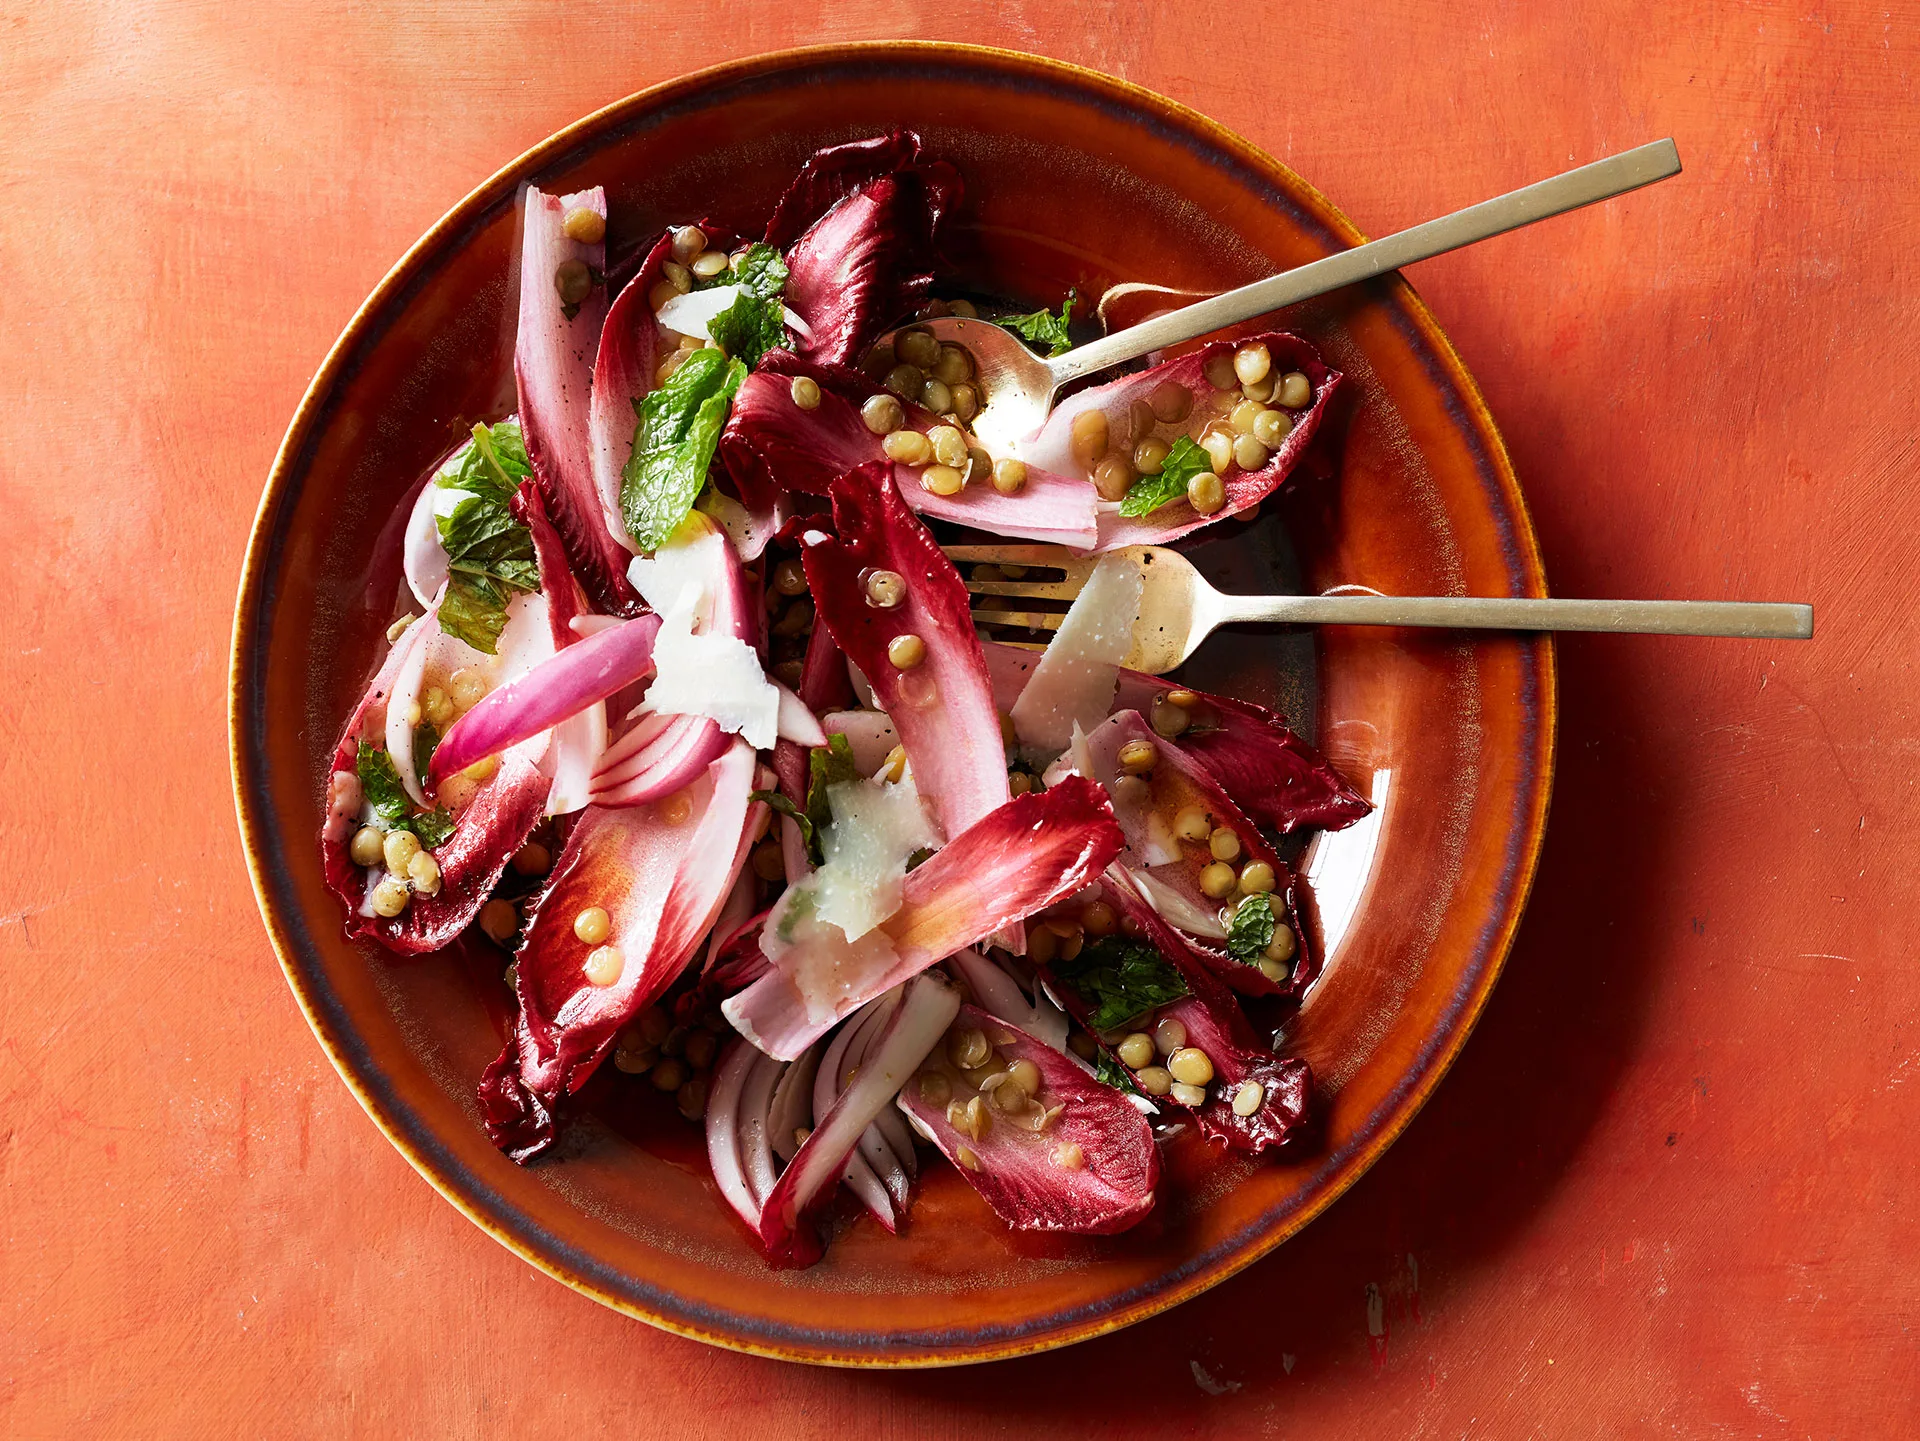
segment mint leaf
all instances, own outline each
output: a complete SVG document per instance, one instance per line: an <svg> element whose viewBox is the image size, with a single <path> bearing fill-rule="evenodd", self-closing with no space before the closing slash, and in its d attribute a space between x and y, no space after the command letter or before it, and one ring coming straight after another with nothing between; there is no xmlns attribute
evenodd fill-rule
<svg viewBox="0 0 1920 1441"><path fill-rule="evenodd" d="M1158 475L1141 475L1131 486L1121 502L1120 515L1128 517L1143 516L1186 496L1189 481L1197 475L1211 469L1211 461L1206 452L1189 437L1181 436L1172 445Z"/></svg>
<svg viewBox="0 0 1920 1441"><path fill-rule="evenodd" d="M828 736L828 747L811 749L809 756L809 780L805 810L810 827L809 850L816 866L824 862L820 837L833 818L827 792L831 786L862 779L846 736L840 732Z"/></svg>
<svg viewBox="0 0 1920 1441"><path fill-rule="evenodd" d="M1189 991L1180 975L1151 944L1118 936L1106 936L1087 942L1072 960L1056 959L1047 968L1055 979L1075 991L1088 1012L1085 1023L1094 1032L1112 1031L1156 1008L1186 996Z"/></svg>
<svg viewBox="0 0 1920 1441"><path fill-rule="evenodd" d="M383 749L370 746L363 741L357 746L356 771L362 786L363 796L378 818L388 829L403 828L411 812L411 804L390 755Z"/></svg>
<svg viewBox="0 0 1920 1441"><path fill-rule="evenodd" d="M1246 896L1237 908L1228 929L1227 948L1230 955L1236 960L1249 964L1255 963L1274 938L1277 922L1269 897L1263 893Z"/></svg>
<svg viewBox="0 0 1920 1441"><path fill-rule="evenodd" d="M385 829L413 831L424 848L431 850L442 844L454 830L454 818L444 808L416 815L389 752L360 741L356 755L356 772L360 780L364 797ZM416 732L415 755L420 755L420 732L433 732L432 726L423 726Z"/></svg>
<svg viewBox="0 0 1920 1441"><path fill-rule="evenodd" d="M1103 1051L1098 1055L1095 1065L1095 1079L1126 1094L1141 1095L1132 1074L1127 1067Z"/></svg>
<svg viewBox="0 0 1920 1441"><path fill-rule="evenodd" d="M538 591L540 579L530 530L512 516L508 502L531 472L518 424L509 420L493 427L476 424L472 441L448 462L435 482L442 487L468 492L450 513L435 520L449 563L449 581L439 614L441 630L487 654L494 654L506 620L506 606L515 593Z"/></svg>
<svg viewBox="0 0 1920 1441"><path fill-rule="evenodd" d="M778 296L769 299L756 297L743 292L723 311L713 317L708 326L709 335L731 356L749 368L757 366L768 351L782 347L786 337L783 305Z"/></svg>
<svg viewBox="0 0 1920 1441"><path fill-rule="evenodd" d="M453 456L443 468L436 482L442 487L463 490L504 503L531 474L531 466L525 450L523 434L517 421L508 419L492 427L475 424L472 441Z"/></svg>
<svg viewBox="0 0 1920 1441"><path fill-rule="evenodd" d="M1077 293L1070 289L1057 317L1045 309L1025 315L1002 318L994 322L1018 335L1037 348L1046 346L1048 357L1057 356L1071 349L1073 344L1068 325L1070 315L1077 301Z"/></svg>
<svg viewBox="0 0 1920 1441"><path fill-rule="evenodd" d="M440 740L439 732L431 722L422 720L416 728L412 748L416 776L425 777L430 773L432 756Z"/></svg>
<svg viewBox="0 0 1920 1441"><path fill-rule="evenodd" d="M788 267L777 249L762 242L754 242L734 265L730 273L721 277L725 281L740 285L745 292L761 299L773 298L781 294L788 279Z"/></svg>
<svg viewBox="0 0 1920 1441"><path fill-rule="evenodd" d="M757 241L741 256L731 271L716 279L740 286L740 293L730 306L709 322L709 335L730 355L750 368L756 367L767 352L785 345L786 331L781 296L788 277L788 267L776 249Z"/></svg>
<svg viewBox="0 0 1920 1441"><path fill-rule="evenodd" d="M813 824L811 818L782 793L777 791L754 790L750 794L750 801L757 801L765 804L776 813L793 819L798 826L811 856L815 852Z"/></svg>
<svg viewBox="0 0 1920 1441"><path fill-rule="evenodd" d="M638 402L639 418L633 452L622 473L621 508L633 540L645 551L657 550L684 522L703 487L732 398L747 374L747 366L710 348L692 352L664 384Z"/></svg>
<svg viewBox="0 0 1920 1441"><path fill-rule="evenodd" d="M415 833L424 849L432 850L443 844L450 836L455 828L455 821L451 814L442 807L431 812L421 813L411 817L407 827Z"/></svg>

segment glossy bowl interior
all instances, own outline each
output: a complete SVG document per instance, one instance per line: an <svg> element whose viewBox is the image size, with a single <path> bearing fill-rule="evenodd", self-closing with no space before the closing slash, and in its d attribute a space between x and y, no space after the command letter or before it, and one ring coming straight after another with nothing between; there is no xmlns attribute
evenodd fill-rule
<svg viewBox="0 0 1920 1441"><path fill-rule="evenodd" d="M636 95L564 131L490 180L423 238L371 297L328 358L291 426L263 499L242 584L234 641L232 736L236 796L262 910L292 986L334 1063L384 1131L438 1189L502 1243L574 1287L637 1317L721 1345L833 1364L937 1364L1015 1354L1077 1340L1142 1318L1217 1282L1293 1233L1355 1179L1408 1121L1464 1040L1500 967L1529 884L1546 811L1554 727L1551 649L1544 640L1352 629L1218 638L1201 661L1208 682L1286 704L1378 806L1375 816L1308 853L1330 963L1289 1034L1322 1080L1324 1139L1288 1161L1249 1164L1210 1153L1190 1133L1173 1144L1163 1206L1133 1233L1100 1241L1010 1234L951 1172L934 1168L899 1238L857 1222L805 1273L768 1271L706 1176L695 1130L609 1080L569 1136L563 1161L521 1169L493 1151L478 1123L473 1086L501 1043L498 953L400 962L347 942L315 855L325 757L380 651L396 593L395 532L406 487L474 421L510 411L517 190L607 186L616 241L699 216L753 231L799 163L818 146L904 124L960 165L970 190L953 256L980 288L1040 300L1129 280L1219 289L1358 241L1358 233L1300 178L1197 114L1117 81L1030 57L962 47L900 44L798 52L737 63ZM1545 593L1533 537L1500 440L1463 368L1411 291L1396 279L1316 303L1288 316L1353 382L1336 428L1337 479L1305 483L1219 551L1221 568L1247 585L1295 565L1306 586L1493 595Z"/></svg>

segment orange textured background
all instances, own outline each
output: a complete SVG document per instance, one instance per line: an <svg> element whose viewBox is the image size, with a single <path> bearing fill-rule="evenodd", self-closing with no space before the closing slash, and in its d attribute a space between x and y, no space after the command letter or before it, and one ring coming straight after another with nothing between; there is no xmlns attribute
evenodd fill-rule
<svg viewBox="0 0 1920 1441"><path fill-rule="evenodd" d="M0 521L9 557L0 672L0 1434L132 1435L1322 1435L1912 1435L1920 1409L1913 1266L1920 1239L1914 575L1920 290L1920 15L1860 4L1202 6L1051 3L602 5L16 0L0 10ZM1561 772L1538 886L1507 975L1457 1069L1386 1160L1302 1237L1209 1296L1129 1332L1052 1356L949 1374L832 1374L708 1350L616 1316L532 1271L455 1214L379 1137L308 1036L254 913L228 797L223 714L228 626L245 536L276 441L332 337L404 247L483 176L563 123L629 91L720 59L796 43L899 35L1004 44L1105 69L1199 107L1291 163L1376 234L1643 140L1674 134L1688 172L1652 192L1421 266L1413 278L1479 378L1515 454L1558 593L1810 599L1820 610L1812 644L1576 638L1563 643Z"/></svg>

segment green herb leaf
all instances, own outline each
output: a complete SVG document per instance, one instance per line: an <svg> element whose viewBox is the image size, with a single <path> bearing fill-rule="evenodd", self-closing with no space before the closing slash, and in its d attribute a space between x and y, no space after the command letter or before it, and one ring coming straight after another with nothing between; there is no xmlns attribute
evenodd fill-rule
<svg viewBox="0 0 1920 1441"><path fill-rule="evenodd" d="M454 819L444 808L416 815L390 754L385 750L360 742L356 755L356 772L360 780L364 797L387 830L409 830L415 833L424 848L431 850L444 842L454 829ZM419 734L417 730L415 753L420 754ZM420 731L432 732L432 726L421 726Z"/></svg>
<svg viewBox="0 0 1920 1441"><path fill-rule="evenodd" d="M1096 1033L1113 1030L1156 1008L1186 996L1189 990L1177 971L1153 945L1119 936L1106 936L1088 942L1072 960L1056 959L1047 967L1055 978L1075 991L1089 1012L1085 1024Z"/></svg>
<svg viewBox="0 0 1920 1441"><path fill-rule="evenodd" d="M787 340L781 295L788 278L788 269L778 250L758 241L749 247L730 271L716 278L716 282L739 285L741 291L732 304L709 323L709 334L730 355L750 368L756 367L767 352L783 346Z"/></svg>
<svg viewBox="0 0 1920 1441"><path fill-rule="evenodd" d="M1211 468L1211 461L1206 452L1189 437L1181 436L1172 445L1158 475L1142 475L1135 480L1120 503L1120 515L1128 517L1143 516L1186 496L1190 479Z"/></svg>
<svg viewBox="0 0 1920 1441"><path fill-rule="evenodd" d="M1137 1095L1141 1094L1132 1074L1126 1066L1102 1051L1097 1058L1095 1066L1095 1080L1128 1094Z"/></svg>
<svg viewBox="0 0 1920 1441"><path fill-rule="evenodd" d="M440 740L440 734L431 722L423 720L416 726L412 748L416 776L425 777L430 773L432 756Z"/></svg>
<svg viewBox="0 0 1920 1441"><path fill-rule="evenodd" d="M370 746L363 741L357 746L356 769L365 799L381 822L389 829L403 827L411 812L411 804L391 757L386 750Z"/></svg>
<svg viewBox="0 0 1920 1441"><path fill-rule="evenodd" d="M1069 318L1077 300L1077 292L1070 289L1057 317L1045 309L1024 315L1000 318L995 323L1013 332L1037 348L1045 347L1049 357L1057 356L1071 349L1073 344L1069 331Z"/></svg>
<svg viewBox="0 0 1920 1441"><path fill-rule="evenodd" d="M781 792L757 790L750 793L750 801L757 801L765 804L776 813L791 818L797 823L810 854L815 853L813 820Z"/></svg>
<svg viewBox="0 0 1920 1441"><path fill-rule="evenodd" d="M712 318L708 325L709 334L727 353L750 369L757 366L768 351L782 347L786 339L784 311L780 297L762 298L741 292L727 308Z"/></svg>
<svg viewBox="0 0 1920 1441"><path fill-rule="evenodd" d="M723 282L737 284L747 293L763 300L781 295L788 280L788 268L778 249L761 242L754 242L729 272L720 277Z"/></svg>
<svg viewBox="0 0 1920 1441"><path fill-rule="evenodd" d="M820 839L827 825L831 823L832 814L827 792L831 786L862 779L846 736L840 732L828 736L828 747L811 749L809 756L809 781L805 811L810 824L809 851L816 865L824 863Z"/></svg>
<svg viewBox="0 0 1920 1441"><path fill-rule="evenodd" d="M449 514L435 519L449 562L449 583L439 614L441 630L488 654L494 654L506 620L506 606L515 593L538 591L540 579L530 530L512 516L507 502L531 473L518 424L510 421L491 427L475 425L472 441L449 461L436 480L441 487L469 492Z"/></svg>
<svg viewBox="0 0 1920 1441"><path fill-rule="evenodd" d="M1255 963L1274 937L1277 923L1269 897L1264 894L1252 894L1241 901L1232 918L1227 939L1227 951L1236 960L1249 964Z"/></svg>
<svg viewBox="0 0 1920 1441"><path fill-rule="evenodd" d="M406 827L414 831L424 849L432 850L443 844L451 835L455 827L455 821L452 815L442 807L433 811L417 814L411 817Z"/></svg>
<svg viewBox="0 0 1920 1441"><path fill-rule="evenodd" d="M709 348L692 352L666 382L639 402L639 419L633 452L622 474L621 507L631 536L643 550L654 551L682 525L701 491L735 392L746 376L748 367Z"/></svg>

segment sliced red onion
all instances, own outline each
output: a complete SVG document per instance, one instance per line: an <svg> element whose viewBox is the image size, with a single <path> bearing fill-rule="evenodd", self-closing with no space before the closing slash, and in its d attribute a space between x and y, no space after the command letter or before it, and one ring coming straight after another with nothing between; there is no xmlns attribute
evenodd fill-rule
<svg viewBox="0 0 1920 1441"><path fill-rule="evenodd" d="M757 1205L763 1203L776 1184L768 1125L772 1096L786 1064L761 1055L748 1075L741 1095L740 1150L746 1179Z"/></svg>
<svg viewBox="0 0 1920 1441"><path fill-rule="evenodd" d="M456 721L442 739L432 758L432 774L435 782L581 713L645 675L651 664L653 644L661 623L658 615L645 615L579 640L528 670L523 676L496 687Z"/></svg>
<svg viewBox="0 0 1920 1441"><path fill-rule="evenodd" d="M1146 1122L1122 1093L1093 1079L1070 1057L976 1007L962 1006L955 1026L982 1031L1003 1063L1030 1062L1038 1069L1042 1084L1025 1106L1009 1114L1002 1092L1009 1083L1003 1071L986 1095L938 1048L925 1058L924 1076L940 1080L905 1084L897 1101L1005 1223L1019 1230L1109 1235L1133 1227L1152 1210L1159 1173L1158 1152ZM977 1100L987 1120L984 1128L957 1129Z"/></svg>
<svg viewBox="0 0 1920 1441"><path fill-rule="evenodd" d="M744 743L724 733L717 724L705 717L677 716L673 718L690 724L668 728L672 743L647 748L611 774L604 769L595 779L594 803L610 807L632 807L649 803L684 789L731 746Z"/></svg>
<svg viewBox="0 0 1920 1441"><path fill-rule="evenodd" d="M723 1054L715 1070L705 1115L705 1132L710 1170L725 1200L749 1227L757 1229L761 1209L747 1182L740 1146L740 1122L741 1100L747 1077L766 1058L744 1041L735 1041Z"/></svg>
<svg viewBox="0 0 1920 1441"><path fill-rule="evenodd" d="M485 1074L479 1095L482 1114L492 1139L518 1161L539 1153L554 1140L553 1114L561 1098L579 1088L612 1046L616 1036L681 974L710 928L745 859L749 844L754 755L744 742L738 742L691 787L692 815L675 824L654 810L588 808L577 820L527 930L517 964L517 987L522 1019L521 1030ZM591 946L574 935L574 919L591 905L610 912L609 944L622 950L624 963L612 985L596 986L583 973Z"/></svg>
<svg viewBox="0 0 1920 1441"><path fill-rule="evenodd" d="M1072 776L1044 793L1020 796L969 829L904 878L901 908L880 928L851 945L836 928L820 927L811 941L783 951L776 967L724 1003L723 1010L736 1029L774 1056L789 1060L859 1006L942 959L1083 888L1117 856L1124 841L1103 791L1091 781Z"/></svg>
<svg viewBox="0 0 1920 1441"><path fill-rule="evenodd" d="M605 194L599 187L560 198L530 187L523 201L520 298L515 370L523 435L534 475L577 577L601 609L622 614L636 614L638 598L624 576L627 552L611 533L595 481L590 409L594 366L607 308L604 244L589 245L567 238L562 227L567 212L583 207L605 217ZM584 263L593 281L587 294L570 315L557 288L558 272L564 263Z"/></svg>
<svg viewBox="0 0 1920 1441"><path fill-rule="evenodd" d="M814 1126L822 1124L846 1089L852 1064L847 1057L854 1042L861 1039L875 1016L887 1021L898 1002L897 996L890 995L877 999L863 1013L850 1018L830 1040L814 1081ZM863 1131L848 1155L842 1180L870 1213L889 1233L896 1229L895 1197L891 1188L871 1164L866 1145L867 1131Z"/></svg>
<svg viewBox="0 0 1920 1441"><path fill-rule="evenodd" d="M776 1266L809 1265L821 1255L821 1244L808 1216L831 1190L866 1129L942 1037L959 1010L959 996L941 975L932 973L915 977L907 986L884 1034L870 1051L851 1085L839 1096L797 1152L762 1209L759 1233L764 1252Z"/></svg>
<svg viewBox="0 0 1920 1441"><path fill-rule="evenodd" d="M774 1154L783 1162L790 1161L802 1143L801 1133L812 1129L814 1122L813 1089L816 1075L827 1043L821 1042L809 1048L783 1072L774 1092L769 1113L768 1132ZM751 1046L743 1040L739 1044Z"/></svg>
<svg viewBox="0 0 1920 1441"><path fill-rule="evenodd" d="M977 1006L1055 1049L1064 1051L1069 1030L1066 1015L1036 980L1032 999L1012 974L972 947L960 949L947 959L971 988Z"/></svg>

